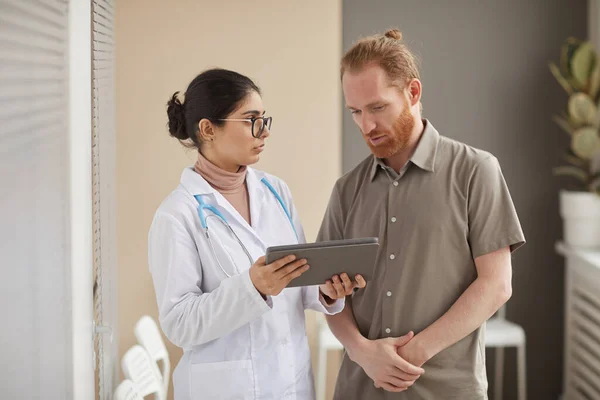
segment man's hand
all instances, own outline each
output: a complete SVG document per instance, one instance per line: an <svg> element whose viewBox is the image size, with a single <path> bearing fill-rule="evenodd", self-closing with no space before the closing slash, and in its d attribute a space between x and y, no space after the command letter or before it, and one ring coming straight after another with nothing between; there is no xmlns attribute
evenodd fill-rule
<svg viewBox="0 0 600 400"><path fill-rule="evenodd" d="M360 274L356 275L354 280L352 281L346 273L342 273L340 276L334 275L331 280L327 280L325 284L320 285L320 290L323 295L328 297L333 300L340 299L352 294L355 288L363 288L366 286L366 282Z"/></svg>
<svg viewBox="0 0 600 400"><path fill-rule="evenodd" d="M424 350L420 348L419 344L418 337L399 347L398 348L397 352L400 357L415 366L420 367L426 362L428 361L429 357L426 355Z"/></svg>
<svg viewBox="0 0 600 400"><path fill-rule="evenodd" d="M351 360L360 365L367 375L373 380L375 387L380 387L391 392L402 392L408 388L424 373L423 369L412 364L402 358L397 352L399 347L406 345L414 336L414 332L411 332L399 338L388 338L373 340L367 340L363 342L360 348L354 349L348 353Z"/></svg>

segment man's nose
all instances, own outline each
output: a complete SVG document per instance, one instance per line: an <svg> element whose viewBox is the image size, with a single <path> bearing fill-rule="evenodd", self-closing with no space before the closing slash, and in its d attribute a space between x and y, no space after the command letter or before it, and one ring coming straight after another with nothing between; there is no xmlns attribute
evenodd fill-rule
<svg viewBox="0 0 600 400"><path fill-rule="evenodd" d="M377 126L374 120L365 115L362 119L359 126L364 135L369 135L376 127Z"/></svg>

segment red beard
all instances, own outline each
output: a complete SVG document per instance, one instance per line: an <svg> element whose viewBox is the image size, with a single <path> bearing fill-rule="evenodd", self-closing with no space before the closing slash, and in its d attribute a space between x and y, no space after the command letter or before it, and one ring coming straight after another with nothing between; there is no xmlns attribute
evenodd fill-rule
<svg viewBox="0 0 600 400"><path fill-rule="evenodd" d="M407 105L394 124L390 133L386 133L375 130L370 133L369 136L365 136L368 145L374 155L378 158L388 158L400 152L407 144L412 134L415 124L411 111ZM378 137L383 135L387 136L386 137L381 144L374 145L369 141L369 137Z"/></svg>

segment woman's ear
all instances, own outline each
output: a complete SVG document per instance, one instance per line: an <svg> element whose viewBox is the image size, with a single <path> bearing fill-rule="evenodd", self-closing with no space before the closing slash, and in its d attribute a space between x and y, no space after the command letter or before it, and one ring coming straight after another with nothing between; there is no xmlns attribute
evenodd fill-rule
<svg viewBox="0 0 600 400"><path fill-rule="evenodd" d="M200 142L207 142L214 141L215 135L214 127L211 121L207 119L201 119L198 124L199 125L198 138Z"/></svg>

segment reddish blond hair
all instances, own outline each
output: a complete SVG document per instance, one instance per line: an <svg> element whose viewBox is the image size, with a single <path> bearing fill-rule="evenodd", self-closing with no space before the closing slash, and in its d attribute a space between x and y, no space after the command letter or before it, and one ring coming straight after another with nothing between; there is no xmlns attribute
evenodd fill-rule
<svg viewBox="0 0 600 400"><path fill-rule="evenodd" d="M371 64L379 65L387 74L391 83L403 89L409 81L416 78L420 80L416 57L414 55L402 41L402 33L396 29L387 30L384 34L379 34L364 38L355 43L345 54L341 61L341 79L346 71L359 71Z"/></svg>

